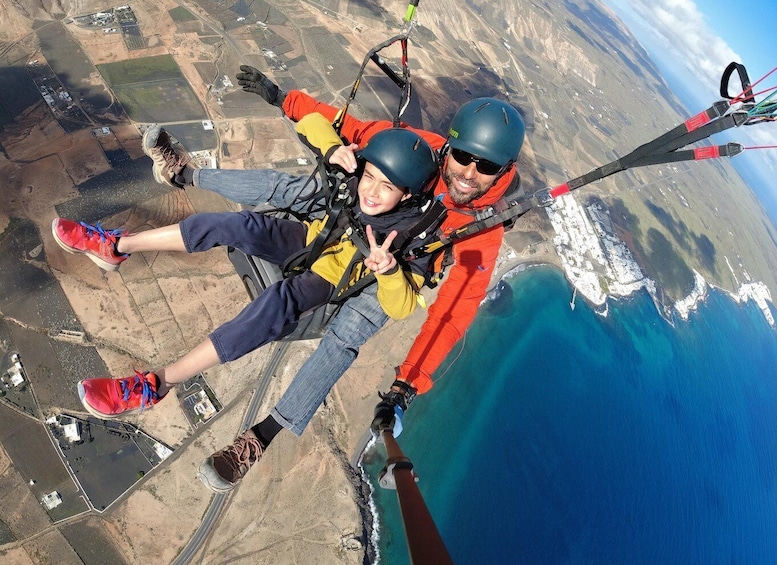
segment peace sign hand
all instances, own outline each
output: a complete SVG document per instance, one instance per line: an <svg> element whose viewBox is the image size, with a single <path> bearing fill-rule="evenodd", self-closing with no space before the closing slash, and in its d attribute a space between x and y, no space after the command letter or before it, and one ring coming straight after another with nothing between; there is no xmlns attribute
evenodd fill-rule
<svg viewBox="0 0 777 565"><path fill-rule="evenodd" d="M377 274L383 274L395 268L397 264L395 257L388 251L393 241L399 233L395 230L391 231L380 247L377 243L371 226L367 225L366 230L367 239L370 247L370 255L364 261L364 265L369 269Z"/></svg>

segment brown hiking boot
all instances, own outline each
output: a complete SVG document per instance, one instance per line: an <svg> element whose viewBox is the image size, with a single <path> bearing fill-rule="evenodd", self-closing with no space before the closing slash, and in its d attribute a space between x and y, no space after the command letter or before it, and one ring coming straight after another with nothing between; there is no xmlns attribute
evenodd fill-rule
<svg viewBox="0 0 777 565"><path fill-rule="evenodd" d="M213 454L202 462L198 470L198 477L208 488L217 493L229 493L247 473L253 464L259 460L263 453L263 447L253 432L249 429L236 438L232 444Z"/></svg>
<svg viewBox="0 0 777 565"><path fill-rule="evenodd" d="M183 188L182 184L176 182L175 177L181 173L186 165L190 168L198 168L185 148L158 124L151 124L144 133L142 140L142 147L145 154L153 159L153 173L155 180L159 183L178 188Z"/></svg>

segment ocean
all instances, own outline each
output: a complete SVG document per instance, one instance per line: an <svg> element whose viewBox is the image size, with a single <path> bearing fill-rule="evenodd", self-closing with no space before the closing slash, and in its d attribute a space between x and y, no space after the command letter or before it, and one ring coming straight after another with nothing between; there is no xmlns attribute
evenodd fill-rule
<svg viewBox="0 0 777 565"><path fill-rule="evenodd" d="M714 288L687 321L668 322L660 316L647 292L610 303L606 318L578 299L574 310L570 308L571 289L558 269L540 266L507 279L510 288L484 306L463 341L437 373L439 380L430 393L418 397L408 410L399 443L419 477L419 487L455 564L652 564L777 563L777 344L777 336L753 302L741 306ZM396 492L376 487L375 501L379 516L380 562L392 565L410 563ZM365 456L365 468L374 485L384 464L382 446L376 446Z"/></svg>

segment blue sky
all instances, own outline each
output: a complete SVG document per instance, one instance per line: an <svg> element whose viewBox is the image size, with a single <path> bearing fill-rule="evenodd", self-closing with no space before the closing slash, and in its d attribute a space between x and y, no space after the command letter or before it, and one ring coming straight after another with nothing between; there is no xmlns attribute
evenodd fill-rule
<svg viewBox="0 0 777 565"><path fill-rule="evenodd" d="M697 105L688 108L692 114L704 109L719 98L719 85L722 72L731 61L738 61L746 66L750 79L754 82L777 67L777 36L770 8L775 0L757 0L744 4L734 4L720 0L604 0L629 27L662 70L670 70L675 80L681 80L688 91L697 97ZM751 186L771 214L773 222L777 222L777 149L750 150L733 160L740 170L743 165L757 170L761 177L757 182L747 179ZM769 123L735 130L727 137L748 146L777 145L777 123ZM756 92L777 85L777 71L755 87ZM732 94L739 93L738 81L732 80L730 90ZM676 93L689 105L688 98ZM765 95L756 97L760 101Z"/></svg>
<svg viewBox="0 0 777 565"><path fill-rule="evenodd" d="M689 78L694 78L714 96L721 72L730 61L736 60L746 65L752 80L756 80L777 66L777 59L774 48L777 44L777 38L773 30L767 28L774 25L773 19L767 17L767 2L760 0L734 8L731 3L718 0L695 1L691 0L603 0L623 18L654 58L664 58L663 64L675 63L682 65ZM772 81L769 85L774 86L777 82ZM763 7L763 11L758 9L759 4Z"/></svg>

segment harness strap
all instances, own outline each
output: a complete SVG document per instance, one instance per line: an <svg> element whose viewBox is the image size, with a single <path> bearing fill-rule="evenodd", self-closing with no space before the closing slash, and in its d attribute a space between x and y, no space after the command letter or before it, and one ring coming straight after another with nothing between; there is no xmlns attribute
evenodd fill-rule
<svg viewBox="0 0 777 565"><path fill-rule="evenodd" d="M404 33L394 36L372 48L364 58L361 65L356 79L353 84L347 100L344 105L338 112L334 120L333 125L336 132L340 134L351 102L355 99L366 65L372 60L376 62L381 61L378 66L387 73L390 79L403 89L402 100L400 103L400 110L404 110L403 106L408 105L404 98L409 96L409 73L407 70L407 59L406 55L407 43L407 35ZM403 77L401 80L388 66L383 59L377 55L378 52L398 41L400 42L403 52ZM394 118L394 123L398 124L401 113ZM387 68L390 72L386 71Z"/></svg>
<svg viewBox="0 0 777 565"><path fill-rule="evenodd" d="M338 225L343 210L349 208L352 202L351 194L355 188L355 177L349 177L334 190L331 196L331 201L328 207L328 213L327 220L322 229L310 246L310 250L303 266L301 270L307 270L311 268L313 264L320 256L323 249L334 237L332 233L333 229ZM336 235L338 239L340 234Z"/></svg>
<svg viewBox="0 0 777 565"><path fill-rule="evenodd" d="M447 209L440 200L435 199L431 201L427 207L423 212L417 223L412 226L408 229L398 234L394 241L394 245L395 249L402 251L418 237L425 239L424 234L431 230L436 230L447 213Z"/></svg>
<svg viewBox="0 0 777 565"><path fill-rule="evenodd" d="M701 160L722 157L733 157L744 151L744 145L734 142L730 142L724 145L710 146L678 151L675 151L667 155L653 156L648 156L643 158L633 165L635 167L692 160Z"/></svg>
<svg viewBox="0 0 777 565"><path fill-rule="evenodd" d="M694 123L692 129L688 129L689 125L694 119L689 120L658 138L640 147L623 158L611 162L572 180L550 189L549 196L554 198L598 180L633 167L697 159L695 150L673 154L677 149L702 140L712 135L733 127L737 127L746 123L748 119L747 113L737 111L726 115L720 118L700 124L701 120ZM700 113L695 117L704 116L716 106L729 106L727 101L719 101L707 111ZM732 152L732 157L740 152ZM701 152L710 148L701 148ZM725 152L719 155L724 156Z"/></svg>
<svg viewBox="0 0 777 565"><path fill-rule="evenodd" d="M724 72L721 79L720 90L721 97L731 100L737 100L747 104L754 104L755 100L750 80L745 67L741 63L733 62L728 65ZM742 88L742 93L737 96L730 96L728 89L730 79L735 70L738 74Z"/></svg>
<svg viewBox="0 0 777 565"><path fill-rule="evenodd" d="M415 25L415 18L418 4L418 0L411 0L403 19L403 25L399 34L394 36L370 49L364 58L347 100L334 119L333 126L336 132L340 135L350 104L354 100L367 64L372 61L402 90L398 110L393 119L394 127L399 127L401 123L400 119L409 103L411 95L411 86L407 52L407 46L408 38ZM401 52L402 78L395 72L378 53L385 48L397 42L400 42Z"/></svg>
<svg viewBox="0 0 777 565"><path fill-rule="evenodd" d="M462 210L458 212L474 216L473 221L447 234L438 229L436 238L408 250L403 257L407 260L412 260L435 253L457 240L463 239L481 231L502 224L511 226L515 219L525 213L532 207L521 186L521 178L516 170L515 176L505 191L505 196L499 200L492 206L477 210ZM437 221L443 217L447 210L440 200L434 200L434 206L439 206L443 213L436 217Z"/></svg>
<svg viewBox="0 0 777 565"><path fill-rule="evenodd" d="M351 296L359 292L368 285L373 284L376 280L374 273L371 271L364 276L360 278L352 284L350 284L352 274L354 269L364 258L360 251L355 253L334 291L330 302L339 303L344 301Z"/></svg>
<svg viewBox="0 0 777 565"><path fill-rule="evenodd" d="M297 202L301 203L308 202L309 204L307 208L304 212L297 212L289 208L280 208L278 209L289 214L301 221L309 217L314 213L326 210L326 204L316 204L323 198L326 203L331 195L331 188L329 184L326 169L323 160L319 157L317 166L309 176L302 188L302 190L315 180L316 175L321 175L322 182L319 188L311 194L307 196L301 196L297 198Z"/></svg>
<svg viewBox="0 0 777 565"><path fill-rule="evenodd" d="M352 194L355 189L356 177L349 177L342 179L328 175L325 171L321 171L327 184L339 182L338 186L330 193L327 203L327 217L321 230L314 240L302 249L288 257L281 266L281 270L284 277L292 276L310 268L321 255L324 248L333 241L340 238L346 227L342 222L343 210L348 210L352 204L353 200Z"/></svg>
<svg viewBox="0 0 777 565"><path fill-rule="evenodd" d="M438 252L460 240L473 236L484 230L513 221L532 209L533 205L529 197L525 196L517 200L506 203L507 207L503 211L498 212L492 208L491 215L473 221L447 234L441 233L433 240L421 246L409 250L404 256L404 260L412 260Z"/></svg>
<svg viewBox="0 0 777 565"><path fill-rule="evenodd" d="M344 216L345 232L348 234L349 238L357 249L357 255L361 253L362 259L370 256L370 248L366 240L366 234L360 224L353 215L353 210L350 206L345 212Z"/></svg>

